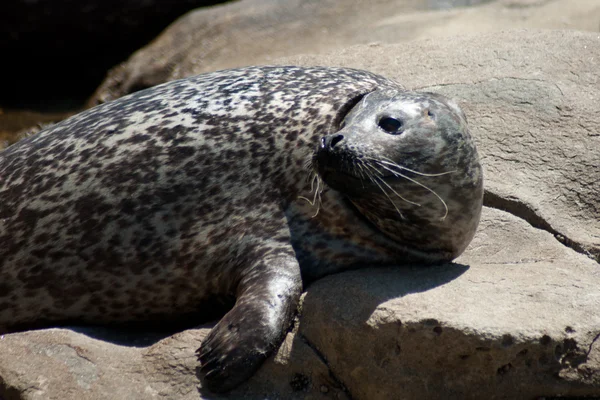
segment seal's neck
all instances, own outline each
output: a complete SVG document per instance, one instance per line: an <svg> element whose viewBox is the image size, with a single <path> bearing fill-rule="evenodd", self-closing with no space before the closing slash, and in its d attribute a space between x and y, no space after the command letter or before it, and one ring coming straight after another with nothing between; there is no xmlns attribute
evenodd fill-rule
<svg viewBox="0 0 600 400"><path fill-rule="evenodd" d="M306 283L326 275L353 268L376 266L431 263L437 261L428 254L406 248L380 231L359 213L353 204L340 193L326 187L321 194L321 203L312 205L307 200L299 199L291 204L286 211L293 245Z"/></svg>

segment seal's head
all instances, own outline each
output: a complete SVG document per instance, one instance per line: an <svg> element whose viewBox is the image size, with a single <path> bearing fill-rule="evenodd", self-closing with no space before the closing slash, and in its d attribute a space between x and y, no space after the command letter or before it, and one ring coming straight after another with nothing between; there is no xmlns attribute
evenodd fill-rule
<svg viewBox="0 0 600 400"><path fill-rule="evenodd" d="M477 152L468 130L465 115L454 102L438 94L391 90L378 90L357 98L335 132L323 137L313 157L313 163L322 179L332 188L346 195L358 210L378 229L397 242L410 253L430 262L451 260L462 253L473 237L479 221L482 206L483 188L482 171Z"/></svg>

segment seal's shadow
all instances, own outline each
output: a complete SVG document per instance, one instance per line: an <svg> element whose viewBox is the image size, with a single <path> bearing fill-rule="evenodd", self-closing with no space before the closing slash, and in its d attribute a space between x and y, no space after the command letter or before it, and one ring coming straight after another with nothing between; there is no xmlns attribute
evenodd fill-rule
<svg viewBox="0 0 600 400"><path fill-rule="evenodd" d="M108 324L104 325L77 324L77 320L70 324L62 324L61 326L95 339L121 346L136 347L149 347L162 340L189 329L211 328L234 306L235 298L228 296L215 296L212 300L206 303L195 312L183 314L165 315L163 319L157 317L151 321Z"/></svg>
<svg viewBox="0 0 600 400"><path fill-rule="evenodd" d="M327 292L327 297L346 304L344 311L352 314L353 318L366 321L379 305L389 300L402 297L412 293L425 292L448 283L459 277L470 268L468 265L452 263L430 266L408 266L360 268L331 275L320 279L305 287L304 304L313 301L313 297L322 296L323 291ZM147 347L186 329L201 327L211 327L221 318L215 314L214 318L195 318L191 316L185 319L189 323L173 324L165 324L166 329L157 329L155 324L148 326L141 324L121 326L69 325L64 327L92 338L122 346ZM228 307L223 307L222 314L226 313Z"/></svg>
<svg viewBox="0 0 600 400"><path fill-rule="evenodd" d="M68 325L63 327L97 340L107 342L116 345L130 347L149 347L166 338L178 332L178 331L145 330L144 328L139 327L84 325Z"/></svg>
<svg viewBox="0 0 600 400"><path fill-rule="evenodd" d="M306 290L304 305L321 298L343 306L339 308L357 321L367 321L377 307L389 300L403 297L410 294L426 292L446 284L458 278L470 268L468 265L456 263L445 263L445 264L426 266L413 265L390 267L367 268L344 272L326 277L311 284ZM322 296L325 291L327 296Z"/></svg>
<svg viewBox="0 0 600 400"><path fill-rule="evenodd" d="M341 306L338 311L345 314L344 317L360 323L368 320L375 309L387 301L414 293L426 292L449 283L464 274L471 267L456 262L432 266L407 266L363 268L331 275L315 281L305 288L304 304L317 301L321 307L329 307L325 303L330 301ZM161 331L150 330L139 327L135 328L91 326L67 326L72 330L92 338L124 346L147 347L187 328L183 327ZM203 398L223 398L205 389L202 384L197 390ZM203 375L198 367L195 374L203 383ZM208 329L214 326L215 321L201 326ZM292 347L290 357L293 362L295 352ZM305 306L303 313L309 311ZM193 327L199 328L197 323Z"/></svg>
<svg viewBox="0 0 600 400"><path fill-rule="evenodd" d="M328 313L341 313L340 319L354 325L361 325L370 318L374 310L386 301L415 293L426 292L446 284L458 278L471 268L467 265L455 263L447 263L442 265L428 266L358 267L354 270L337 273L317 280L304 288L304 296L302 314L314 311ZM299 334L290 344L289 352L290 378L299 372L294 364L294 360L304 358L302 346L298 346L298 340L306 343L302 337L302 323L310 322L310 316L302 315L299 319ZM211 399L220 399L221 397L200 386L198 390L202 398ZM197 377L203 382L202 374L198 366L196 373ZM240 388L241 392L234 391L234 395L242 392L248 387L244 384ZM263 384L270 385L269 381ZM307 307L310 302L314 303Z"/></svg>

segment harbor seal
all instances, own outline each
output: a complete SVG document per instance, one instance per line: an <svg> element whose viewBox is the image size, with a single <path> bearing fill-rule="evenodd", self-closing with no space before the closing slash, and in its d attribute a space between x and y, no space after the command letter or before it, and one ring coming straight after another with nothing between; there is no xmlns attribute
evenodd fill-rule
<svg viewBox="0 0 600 400"><path fill-rule="evenodd" d="M455 103L438 94L407 92L391 80L365 71L342 68L275 66L226 70L175 81L141 91L81 113L25 139L0 153L0 330L13 331L70 322L97 324L145 322L197 324L225 313L198 350L204 385L214 391L227 391L245 381L280 344L291 323L303 286L327 274L363 266L446 262L458 256L471 240L478 224L482 203L482 172L477 153L467 127L466 118Z"/></svg>

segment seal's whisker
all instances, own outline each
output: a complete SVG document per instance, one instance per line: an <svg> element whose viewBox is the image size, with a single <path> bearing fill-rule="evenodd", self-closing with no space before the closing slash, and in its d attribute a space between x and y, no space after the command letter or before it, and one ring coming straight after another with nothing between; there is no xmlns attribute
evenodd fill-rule
<svg viewBox="0 0 600 400"><path fill-rule="evenodd" d="M310 193L316 192L315 193L312 201L306 197L304 196L298 196L298 199L301 199L306 201L312 206L314 206L316 202L317 196L318 195L320 195L319 186L320 188L320 183L321 179L317 173L314 173L308 176L312 176ZM315 181L317 182L316 189L315 191Z"/></svg>
<svg viewBox="0 0 600 400"><path fill-rule="evenodd" d="M395 209L399 215L401 219L405 219L404 215L402 213L391 198L382 186L377 182L375 182L375 183L381 190L388 199Z"/></svg>
<svg viewBox="0 0 600 400"><path fill-rule="evenodd" d="M415 183L417 185L422 187L430 192L436 196L440 201L443 205L445 209L445 212L443 217L441 217L441 220L443 220L447 217L448 213L448 207L446 203L441 196L438 195L434 190L412 178L408 177L407 176L396 171L394 171L387 167L383 165L381 165L381 167L386 169L393 173L395 176L404 178L411 182Z"/></svg>
<svg viewBox="0 0 600 400"><path fill-rule="evenodd" d="M387 187L398 197L404 201L410 204L421 207L421 204L411 201L402 196L395 190L381 177L376 177L378 181L382 183Z"/></svg>
<svg viewBox="0 0 600 400"><path fill-rule="evenodd" d="M365 165L373 174L378 176L382 176L382 174L379 168L377 168L377 166L369 162L366 162Z"/></svg>
<svg viewBox="0 0 600 400"><path fill-rule="evenodd" d="M360 161L356 163L356 165L361 179L361 183L364 189L365 185L364 186L365 177L369 178L372 182L372 179L370 175L369 176L369 171L365 169L366 166L361 162Z"/></svg>
<svg viewBox="0 0 600 400"><path fill-rule="evenodd" d="M394 208L400 217L401 219L405 219L404 215L402 213L388 194L384 188L380 185L378 181L380 181L384 183L380 177L375 176L371 176L372 178L371 177L372 182L376 185L387 198Z"/></svg>
<svg viewBox="0 0 600 400"><path fill-rule="evenodd" d="M313 179L311 183L311 194L313 191L314 182L316 181L316 187L314 191L315 193L312 202L305 198L304 199L308 201L311 206L317 205L317 210L311 218L315 218L318 214L322 203L321 194L324 189L323 183L321 178L316 172Z"/></svg>
<svg viewBox="0 0 600 400"><path fill-rule="evenodd" d="M313 156L311 155L307 157L304 163L303 168L307 171L313 171L314 169L313 160ZM310 173L307 177L307 182L310 177L311 177Z"/></svg>
<svg viewBox="0 0 600 400"><path fill-rule="evenodd" d="M322 181L320 177L316 174L317 184L317 185L313 199L313 204L317 203L317 209L315 213L311 218L315 218L319 213L321 205L321 194L323 190L322 186L321 185Z"/></svg>
<svg viewBox="0 0 600 400"><path fill-rule="evenodd" d="M381 176L381 172L375 167L371 165L365 164L370 170L375 172L379 175L374 175L374 177L377 181L382 183L383 184L389 189L398 197L402 200L410 204L412 204L418 206L422 206L419 204L409 200L402 196L393 189ZM381 189L381 186L376 182L376 183ZM396 208L395 204L394 202L394 205Z"/></svg>
<svg viewBox="0 0 600 400"><path fill-rule="evenodd" d="M359 160L358 164L359 164L361 169L363 170L365 175L373 184L377 184L373 172L379 172L369 164L363 162Z"/></svg>
<svg viewBox="0 0 600 400"><path fill-rule="evenodd" d="M389 159L385 158L379 159L368 157L371 160L379 164L385 164L389 166L397 168L413 173L417 175L429 177L434 177L446 175L451 174L457 172L457 170L455 170L439 173L434 173L432 174L428 173L424 173L407 168L396 163Z"/></svg>
<svg viewBox="0 0 600 400"><path fill-rule="evenodd" d="M312 194L313 190L315 191L315 195L317 195L317 193L319 193L320 180L321 180L318 174L314 172L314 176L311 182L311 192ZM316 182L316 189L315 186L315 180ZM314 201L313 199L313 203L314 205Z"/></svg>

